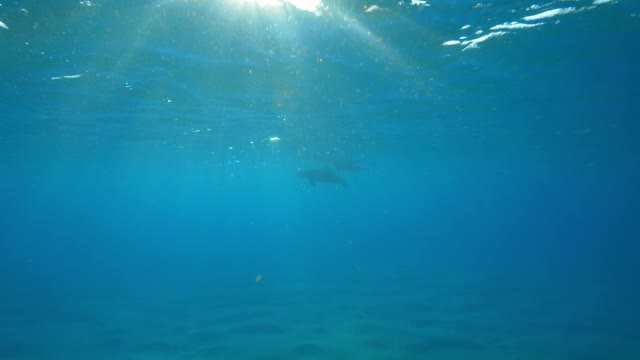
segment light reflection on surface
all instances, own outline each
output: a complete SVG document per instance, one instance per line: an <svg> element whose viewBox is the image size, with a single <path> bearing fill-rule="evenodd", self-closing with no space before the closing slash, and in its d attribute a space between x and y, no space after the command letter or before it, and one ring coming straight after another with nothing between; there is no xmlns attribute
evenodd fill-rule
<svg viewBox="0 0 640 360"><path fill-rule="evenodd" d="M286 5L290 5L300 10L310 12L320 16L320 12L323 5L322 0L229 0L236 3L255 4L261 7L280 7Z"/></svg>

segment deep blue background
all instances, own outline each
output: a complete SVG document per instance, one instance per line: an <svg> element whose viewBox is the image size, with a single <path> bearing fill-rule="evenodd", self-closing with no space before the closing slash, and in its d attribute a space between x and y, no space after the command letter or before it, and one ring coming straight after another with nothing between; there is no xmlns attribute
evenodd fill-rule
<svg viewBox="0 0 640 360"><path fill-rule="evenodd" d="M480 44L480 49L441 46L443 42L503 23L548 9L526 11L528 3L502 1L474 10L475 1L435 2L428 8L380 2L385 11L368 14L360 2L325 2L330 10L317 17L290 7L280 10L206 2L105 1L94 7L80 6L77 1L2 1L0 19L11 28L0 30L0 290L4 302L86 295L196 294L254 286L258 273L270 284L307 280L320 287L364 279L379 279L379 286L400 281L463 282L543 289L576 288L601 295L637 320L640 180L639 110L640 8L634 1L620 1L549 19L540 27L517 30ZM342 174L350 186L311 185L296 174L335 158L355 160L364 170ZM82 74L81 78L52 80L54 76ZM588 1L550 6L589 6Z"/></svg>

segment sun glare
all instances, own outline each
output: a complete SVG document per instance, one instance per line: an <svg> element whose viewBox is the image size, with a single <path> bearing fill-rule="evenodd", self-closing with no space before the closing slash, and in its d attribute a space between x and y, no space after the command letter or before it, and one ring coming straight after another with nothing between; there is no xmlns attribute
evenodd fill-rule
<svg viewBox="0 0 640 360"><path fill-rule="evenodd" d="M299 10L313 13L320 16L321 9L323 5L322 0L231 0L237 3L254 4L260 7L281 7L287 5L293 6Z"/></svg>

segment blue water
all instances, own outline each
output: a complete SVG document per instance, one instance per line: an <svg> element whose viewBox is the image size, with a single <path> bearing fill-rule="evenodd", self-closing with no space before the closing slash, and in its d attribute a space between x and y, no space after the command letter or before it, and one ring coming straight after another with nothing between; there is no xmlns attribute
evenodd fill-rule
<svg viewBox="0 0 640 360"><path fill-rule="evenodd" d="M640 242L640 3L631 0L517 1L320 1L161 0L31 1L0 0L0 359L640 359Z"/></svg>

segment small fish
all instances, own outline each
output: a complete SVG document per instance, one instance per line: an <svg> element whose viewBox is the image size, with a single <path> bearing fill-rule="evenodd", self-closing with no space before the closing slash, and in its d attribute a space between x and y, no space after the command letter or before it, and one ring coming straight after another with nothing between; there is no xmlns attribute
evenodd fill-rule
<svg viewBox="0 0 640 360"><path fill-rule="evenodd" d="M9 30L9 28L4 22L0 21L0 27L5 29Z"/></svg>

